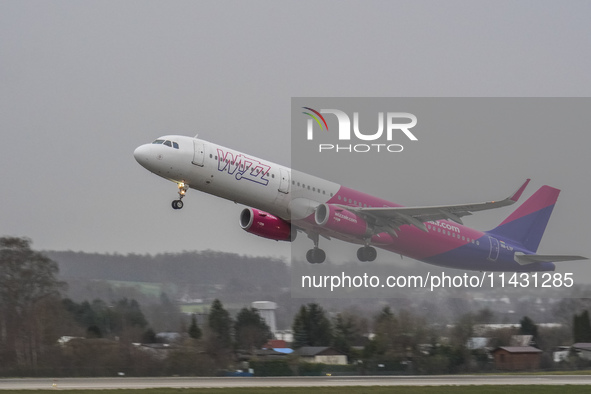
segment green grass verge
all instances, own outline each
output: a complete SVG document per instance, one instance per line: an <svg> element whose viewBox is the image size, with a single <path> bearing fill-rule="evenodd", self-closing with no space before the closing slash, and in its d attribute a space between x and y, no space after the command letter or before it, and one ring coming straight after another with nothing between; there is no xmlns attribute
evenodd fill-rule
<svg viewBox="0 0 591 394"><path fill-rule="evenodd" d="M274 394L279 392L283 394L306 394L315 393L338 394L384 394L388 393L405 394L514 394L554 394L558 391L562 394L584 394L589 393L591 387L583 385L547 386L536 385L532 386L512 385L486 385L482 386L400 386L338 387L312 387L290 388L281 387L261 388L214 388L192 389L150 389L88 390L57 390L66 394L90 394L94 393L109 394L238 394ZM56 390L17 390L10 393L19 394L49 394L56 393Z"/></svg>

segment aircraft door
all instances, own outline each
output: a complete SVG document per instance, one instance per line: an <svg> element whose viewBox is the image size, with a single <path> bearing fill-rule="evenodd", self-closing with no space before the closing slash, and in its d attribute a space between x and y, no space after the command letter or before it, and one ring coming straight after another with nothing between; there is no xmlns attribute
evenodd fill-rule
<svg viewBox="0 0 591 394"><path fill-rule="evenodd" d="M282 193L288 194L289 193L290 173L285 169L284 168L280 168L280 183L278 191Z"/></svg>
<svg viewBox="0 0 591 394"><path fill-rule="evenodd" d="M196 140L194 140L194 156L192 162L192 164L194 164L202 167L204 164L205 153L204 152L204 146L203 142Z"/></svg>
<svg viewBox="0 0 591 394"><path fill-rule="evenodd" d="M492 237L489 236L490 246L490 251L488 259L492 261L496 261L499 255L499 242L496 238Z"/></svg>

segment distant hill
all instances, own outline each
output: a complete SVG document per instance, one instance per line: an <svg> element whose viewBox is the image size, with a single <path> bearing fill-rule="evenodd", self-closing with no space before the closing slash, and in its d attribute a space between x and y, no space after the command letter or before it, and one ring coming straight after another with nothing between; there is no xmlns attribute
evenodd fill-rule
<svg viewBox="0 0 591 394"><path fill-rule="evenodd" d="M141 255L131 254L127 255L99 254L67 251L63 252L49 251L43 253L59 264L60 271L59 276L65 280L79 279L96 280L109 280L182 284L189 283L197 285L226 284L233 282L249 287L268 287L271 283L273 287L282 288L289 287L290 279L288 268L284 261L278 259L263 257L252 257L229 253L212 251L194 252L185 252L173 254Z"/></svg>

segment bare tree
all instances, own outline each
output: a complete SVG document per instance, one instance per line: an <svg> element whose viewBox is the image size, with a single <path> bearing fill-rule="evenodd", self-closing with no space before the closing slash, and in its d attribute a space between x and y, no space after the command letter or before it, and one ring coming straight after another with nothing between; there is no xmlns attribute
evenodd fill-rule
<svg viewBox="0 0 591 394"><path fill-rule="evenodd" d="M38 364L45 325L50 322L45 321L47 316L38 312L42 303L54 299L58 302L57 297L64 284L55 278L58 271L58 264L38 252L33 251L30 246L31 241L25 238L3 237L0 241L0 346L6 360L22 367L35 368Z"/></svg>

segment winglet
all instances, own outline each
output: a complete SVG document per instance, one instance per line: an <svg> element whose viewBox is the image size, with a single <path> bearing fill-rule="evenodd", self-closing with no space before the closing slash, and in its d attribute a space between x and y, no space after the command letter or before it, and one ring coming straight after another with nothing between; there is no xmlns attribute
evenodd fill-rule
<svg viewBox="0 0 591 394"><path fill-rule="evenodd" d="M520 197L531 179L528 178L524 183L509 199L510 201L517 202Z"/></svg>

